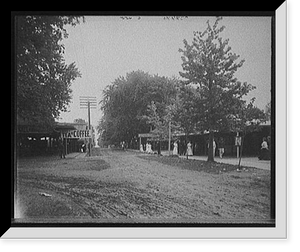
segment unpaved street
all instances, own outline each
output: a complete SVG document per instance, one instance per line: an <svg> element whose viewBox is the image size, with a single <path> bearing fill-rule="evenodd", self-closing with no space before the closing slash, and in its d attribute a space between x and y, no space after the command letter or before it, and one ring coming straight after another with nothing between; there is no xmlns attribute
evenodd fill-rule
<svg viewBox="0 0 300 252"><path fill-rule="evenodd" d="M128 151L120 151L105 149L101 149L100 156L60 159L56 157L20 159L17 166L16 201L16 214L21 220L34 221L71 221L128 222L220 222L267 222L270 217L270 184L265 182L269 180L269 171L254 169L250 169L244 172L233 171L216 174L203 171L197 171L169 165L147 158L145 154Z"/></svg>

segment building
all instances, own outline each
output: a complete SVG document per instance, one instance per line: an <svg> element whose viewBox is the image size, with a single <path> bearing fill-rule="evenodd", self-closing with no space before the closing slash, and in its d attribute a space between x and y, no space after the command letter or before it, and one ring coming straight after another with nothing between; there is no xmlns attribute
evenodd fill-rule
<svg viewBox="0 0 300 252"><path fill-rule="evenodd" d="M172 133L171 145L171 149L173 149L173 144L175 140L179 141L179 153L185 152L187 143L190 141L192 144L193 154L200 156L208 156L208 150L209 132L198 132L190 133L187 137L184 133L178 132L173 134ZM243 138L243 146L242 151L243 156L258 156L259 154L262 141L263 137L271 136L271 122L260 124L255 131L247 132L244 136L242 132L239 132L239 137ZM217 146L216 149L216 155L218 155L218 142L221 137L223 138L225 146L225 152L224 156L237 156L237 152L241 153L241 146L237 146L236 143L237 132L214 132L214 138ZM157 144L157 137L149 132L144 134L139 134L139 143L144 145L148 141L152 143L153 149L155 152ZM168 150L168 139L164 139L161 143L161 150Z"/></svg>
<svg viewBox="0 0 300 252"><path fill-rule="evenodd" d="M17 122L16 133L16 152L17 156L49 155L53 155L58 154L58 142L60 138L63 138L63 134L67 132L76 130L80 131L84 131L88 130L88 123L84 122L68 123L59 122L55 122L53 126L43 126L27 122L18 118ZM82 144L88 145L88 138L78 138L65 138L63 139L66 150L66 154L73 152L80 152ZM94 147L94 129L92 128L92 137L91 143Z"/></svg>

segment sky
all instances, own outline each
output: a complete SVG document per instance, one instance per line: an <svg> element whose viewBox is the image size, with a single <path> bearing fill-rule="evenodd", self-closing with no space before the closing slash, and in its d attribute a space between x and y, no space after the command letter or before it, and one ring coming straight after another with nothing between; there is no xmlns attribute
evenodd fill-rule
<svg viewBox="0 0 300 252"><path fill-rule="evenodd" d="M85 16L85 22L73 27L66 27L69 37L63 40L65 47L64 57L67 64L74 62L83 76L75 80L71 85L72 93L72 99L67 111L60 114L59 122L73 122L76 118L88 119L87 109L80 109L79 102L79 96L95 96L98 102L102 99L102 90L120 76L126 76L126 73L137 70L169 77L180 77L179 73L182 69L181 53L178 48L184 48L183 43L184 38L190 43L193 37L193 31L204 31L207 26L205 21L209 20L212 26L216 17L186 17L179 19L167 19L162 16L134 16L129 19L123 19L119 16ZM245 63L235 74L239 81L249 83L257 87L244 98L249 101L252 97L256 97L255 105L262 109L271 99L271 17L224 17L218 24L226 26L220 36L224 39L228 39L233 53L240 55L240 59L245 59ZM91 125L96 126L101 117L100 107L91 110Z"/></svg>

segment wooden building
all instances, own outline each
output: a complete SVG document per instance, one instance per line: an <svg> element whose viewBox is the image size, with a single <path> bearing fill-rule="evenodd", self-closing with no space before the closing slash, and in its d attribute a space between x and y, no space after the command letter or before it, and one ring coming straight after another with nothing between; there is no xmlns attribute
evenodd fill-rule
<svg viewBox="0 0 300 252"><path fill-rule="evenodd" d="M178 132L173 134L172 133L171 145L171 149L173 149L173 144L176 139L179 143L179 153L184 153L186 149L186 146L189 141L191 142L194 155L201 156L208 156L208 148L209 132L198 132L192 133L187 136L183 133ZM260 147L262 142L263 137L267 137L271 136L271 126L270 122L259 125L256 131L249 132L244 136L242 132L239 132L239 136L243 141L243 145L242 152L243 156L258 156L260 151ZM236 142L237 132L215 132L214 137L216 144L216 155L218 155L218 143L221 137L223 138L225 146L224 147L225 150L224 157L229 156L237 156L237 151L240 155L241 147L237 148ZM152 143L153 149L155 152L157 144L157 140L156 136L150 133L138 134L139 139L139 143L144 145L148 141ZM164 139L161 143L161 150L168 150L168 139Z"/></svg>
<svg viewBox="0 0 300 252"><path fill-rule="evenodd" d="M67 132L71 130L86 130L88 127L88 123L66 123L56 122L51 126L44 126L30 123L24 120L18 118L17 122L15 142L16 146L16 152L17 156L24 156L47 155L58 155L58 140L62 137L63 133ZM88 143L88 139L84 138L75 138L73 139L64 139L64 145L66 149L66 154L73 152L80 152L81 146Z"/></svg>

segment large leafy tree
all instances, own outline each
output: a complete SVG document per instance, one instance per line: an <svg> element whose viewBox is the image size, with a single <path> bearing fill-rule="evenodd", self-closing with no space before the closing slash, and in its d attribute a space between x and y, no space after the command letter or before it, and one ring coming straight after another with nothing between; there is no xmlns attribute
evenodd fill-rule
<svg viewBox="0 0 300 252"><path fill-rule="evenodd" d="M195 105L197 106L197 119L202 130L209 130L209 150L208 161L214 161L213 154L213 143L214 131L228 129L232 115L236 115L244 104L242 98L255 87L245 82L243 83L237 80L234 75L237 70L243 66L244 60L238 61L239 55L231 52L231 48L228 44L230 39L223 40L220 36L221 32L225 29L225 26L218 27L218 24L221 19L219 16L212 27L207 20L207 28L202 32L198 31L194 32L194 36L191 45L184 39L184 49L178 49L182 54L182 62L183 71L179 74L185 79L184 83L197 89L199 99Z"/></svg>
<svg viewBox="0 0 300 252"><path fill-rule="evenodd" d="M173 109L172 118L176 127L181 131L185 133L186 137L191 133L196 131L198 122L197 119L197 112L198 112L196 104L198 100L198 94L194 87L189 86L181 85L179 86L177 94L176 99L174 99L172 109Z"/></svg>
<svg viewBox="0 0 300 252"><path fill-rule="evenodd" d="M148 105L155 101L157 112L161 115L165 109L165 105L170 97L174 96L176 92L173 80L168 78L155 75L151 75L139 70L128 73L124 78L123 76L119 77L111 84L107 86L103 92L103 98L101 102L101 108L103 112L102 118L98 126L98 131L102 136L102 140L107 143L117 143L121 141L125 141L129 143L138 133L146 133L155 128L154 123L149 123L143 115L147 114Z"/></svg>
<svg viewBox="0 0 300 252"><path fill-rule="evenodd" d="M19 118L33 124L37 124L45 126L50 126L59 115L61 111L66 111L67 105L70 101L71 97L71 82L81 75L74 62L68 65L65 62L63 55L65 48L61 41L69 36L64 26L69 25L74 26L80 22L81 17L73 16L16 16L15 20L16 24L16 60L17 114Z"/></svg>
<svg viewBox="0 0 300 252"><path fill-rule="evenodd" d="M148 124L153 125L152 133L156 135L159 140L168 139L170 131L174 133L175 131L184 132L187 140L189 134L195 131L196 125L195 105L194 106L197 95L194 88L180 84L179 80L176 83L176 94L172 97L165 101L161 110L158 110L158 107L156 103L152 101L147 110L143 118L145 118Z"/></svg>

